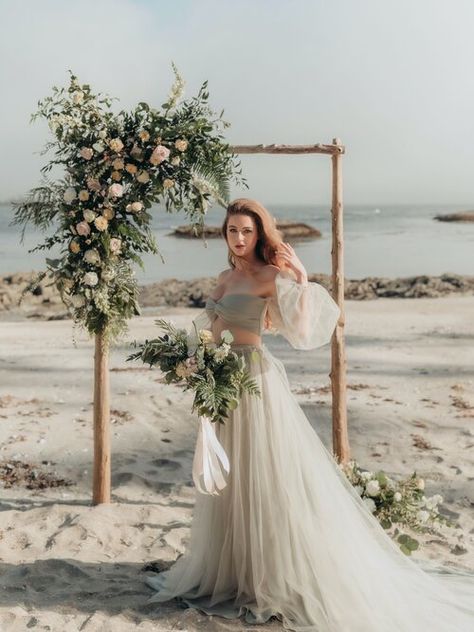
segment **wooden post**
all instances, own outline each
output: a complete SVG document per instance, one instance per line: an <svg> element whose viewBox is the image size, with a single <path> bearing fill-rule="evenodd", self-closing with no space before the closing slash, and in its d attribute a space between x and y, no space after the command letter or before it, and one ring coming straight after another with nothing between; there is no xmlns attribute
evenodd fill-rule
<svg viewBox="0 0 474 632"><path fill-rule="evenodd" d="M108 343L103 334L95 334L94 382L94 458L93 481L93 504L110 503L111 481L110 430L109 378L108 359Z"/></svg>
<svg viewBox="0 0 474 632"><path fill-rule="evenodd" d="M333 429L333 451L338 461L346 464L350 457L347 422L346 383L346 364L344 338L345 313L344 308L344 267L343 244L343 205L342 182L342 152L335 151L332 155L332 260L332 279L333 297L340 307L341 312L331 343L331 370ZM342 147L341 141L335 137L332 144Z"/></svg>

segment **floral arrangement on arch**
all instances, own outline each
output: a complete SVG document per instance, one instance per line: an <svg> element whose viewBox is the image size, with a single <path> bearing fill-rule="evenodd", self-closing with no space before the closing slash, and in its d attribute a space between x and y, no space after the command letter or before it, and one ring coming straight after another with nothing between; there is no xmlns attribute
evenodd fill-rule
<svg viewBox="0 0 474 632"><path fill-rule="evenodd" d="M101 333L107 339L126 331L126 320L138 312L138 287L133 268L134 263L143 266L142 253L159 253L150 225L150 207L156 203L164 203L167 212L185 210L197 235L204 224L204 217L212 200L225 207L228 202L230 181L247 186L241 175L240 163L220 132L230 125L208 107L207 81L203 84L197 96L180 103L185 83L173 63L175 81L167 100L158 110L141 101L132 112L111 112L112 98L92 92L89 85L80 83L70 70L70 82L67 88L52 87L53 94L38 102L38 109L31 119L45 118L55 139L46 145L42 154L54 149L54 157L41 169L45 182L31 191L25 201L15 204L14 223L25 228L30 222L44 231L52 227L53 233L31 251L59 248L59 258L46 258L47 270L39 275L29 290L49 274L76 323L84 325L91 334ZM65 176L55 182L45 176L58 164L64 168Z"/></svg>

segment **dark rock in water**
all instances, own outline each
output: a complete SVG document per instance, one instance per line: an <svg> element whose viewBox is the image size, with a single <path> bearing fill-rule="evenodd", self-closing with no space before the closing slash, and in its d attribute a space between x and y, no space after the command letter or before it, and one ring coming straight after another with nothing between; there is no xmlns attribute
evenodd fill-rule
<svg viewBox="0 0 474 632"><path fill-rule="evenodd" d="M307 224L290 220L276 220L277 229L281 231L284 239L304 239L321 237L321 232L317 229ZM221 237L221 226L204 226L204 231L194 231L192 225L183 225L178 227L170 234L178 237L193 238L202 238L203 236L207 238L216 238Z"/></svg>
<svg viewBox="0 0 474 632"><path fill-rule="evenodd" d="M458 212L450 214L446 214L436 215L434 218L435 220L447 222L474 222L474 211L461 211L463 212Z"/></svg>

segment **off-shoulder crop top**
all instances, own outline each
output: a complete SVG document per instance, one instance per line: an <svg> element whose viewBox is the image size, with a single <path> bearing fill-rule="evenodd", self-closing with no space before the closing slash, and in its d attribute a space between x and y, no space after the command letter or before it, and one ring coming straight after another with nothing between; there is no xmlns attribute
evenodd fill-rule
<svg viewBox="0 0 474 632"><path fill-rule="evenodd" d="M260 296L247 294L228 294L216 300L210 297L207 298L205 308L207 313L212 321L218 316L227 323L249 331L255 334L260 335L263 328L263 323L265 311L265 306L268 299Z"/></svg>

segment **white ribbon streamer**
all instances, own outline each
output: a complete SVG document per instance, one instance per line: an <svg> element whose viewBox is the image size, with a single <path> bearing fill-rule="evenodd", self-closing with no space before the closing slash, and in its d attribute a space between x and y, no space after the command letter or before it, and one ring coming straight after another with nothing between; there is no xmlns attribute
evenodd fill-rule
<svg viewBox="0 0 474 632"><path fill-rule="evenodd" d="M218 495L220 489L224 488L227 484L223 474L223 470L228 473L230 470L230 466L228 458L222 446L219 442L215 433L214 425L208 417L203 416L198 418L200 422L196 446L193 462L192 474L194 483L199 492L206 494ZM204 489L201 483L201 475L204 480Z"/></svg>

